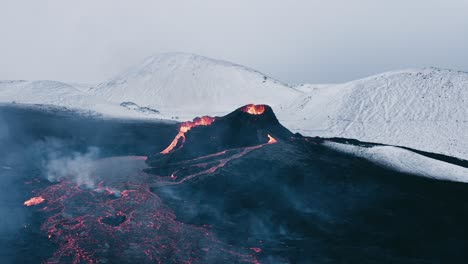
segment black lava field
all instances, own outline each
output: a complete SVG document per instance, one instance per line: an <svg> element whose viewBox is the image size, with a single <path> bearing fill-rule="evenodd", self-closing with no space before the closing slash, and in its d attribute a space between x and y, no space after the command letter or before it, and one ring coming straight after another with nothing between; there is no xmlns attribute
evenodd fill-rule
<svg viewBox="0 0 468 264"><path fill-rule="evenodd" d="M292 133L280 124L271 108L265 105L246 105L223 117L201 117L185 122L151 121L129 121L79 115L62 109L39 110L34 108L0 107L0 140L2 160L0 164L0 263L188 263L460 263L464 263L468 257L468 185L419 177L390 170L353 155L338 152L324 145L325 141L337 141L348 144L373 145L352 140L314 138Z"/></svg>

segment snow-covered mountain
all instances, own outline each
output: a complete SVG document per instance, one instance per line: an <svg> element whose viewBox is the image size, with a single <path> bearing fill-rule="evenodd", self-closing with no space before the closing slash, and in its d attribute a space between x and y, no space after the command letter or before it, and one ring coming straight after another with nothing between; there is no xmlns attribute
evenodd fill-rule
<svg viewBox="0 0 468 264"><path fill-rule="evenodd" d="M140 64L106 82L96 85L68 84L51 81L0 81L0 103L12 103L52 105L95 112L107 116L130 118L173 119L186 120L202 115L223 115L242 105L250 103L261 103L271 105L281 122L293 131L312 136L355 138L359 140L407 147L468 159L468 73L432 68L389 72L342 84L308 84L291 87L244 66L187 53L170 53L150 57Z"/></svg>
<svg viewBox="0 0 468 264"><path fill-rule="evenodd" d="M133 118L138 118L144 115L138 112L100 98L82 91L69 84L55 81L0 81L0 103L12 104L24 104L39 107L48 107L50 106L61 107L91 115L100 115L116 117Z"/></svg>
<svg viewBox="0 0 468 264"><path fill-rule="evenodd" d="M289 128L307 135L330 137L343 137L387 144L405 146L417 149L445 154L468 159L468 73L434 68L390 72L343 84L331 85L304 85L300 90L307 91L305 95L290 104L288 108L279 114Z"/></svg>
<svg viewBox="0 0 468 264"><path fill-rule="evenodd" d="M214 113L223 114L248 103L262 103L277 106L284 102L294 98L301 93L261 73L243 66L223 61L216 60L197 55L184 53L169 53L150 57L142 63L91 89L91 93L107 100L119 103L126 101L134 102L141 106L150 107L160 110L163 114L168 112L183 116L187 113L195 113L199 114Z"/></svg>

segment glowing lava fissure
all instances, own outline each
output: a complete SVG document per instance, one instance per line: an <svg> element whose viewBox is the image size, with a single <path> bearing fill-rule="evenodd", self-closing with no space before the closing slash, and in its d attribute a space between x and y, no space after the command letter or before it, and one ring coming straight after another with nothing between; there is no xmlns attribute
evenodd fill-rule
<svg viewBox="0 0 468 264"><path fill-rule="evenodd" d="M33 197L28 200L24 202L24 205L29 207L30 206L36 205L40 204L46 200L41 196L35 196L37 197Z"/></svg>
<svg viewBox="0 0 468 264"><path fill-rule="evenodd" d="M276 139L269 134L267 134L268 142L257 145L225 150L196 158L165 165L170 168L175 165L179 165L180 169L175 168L169 176L156 176L160 180L152 184L152 187L158 187L181 184L182 183L191 180L200 176L215 173L218 169L222 168L230 162L230 161L238 159L255 150L264 147L264 146L274 144L278 142ZM162 168L154 168L158 170Z"/></svg>
<svg viewBox="0 0 468 264"><path fill-rule="evenodd" d="M251 104L244 106L241 110L246 113L253 115L260 115L264 113L265 111L265 105L260 105Z"/></svg>
<svg viewBox="0 0 468 264"><path fill-rule="evenodd" d="M217 239L214 233L205 226L192 225L177 221L176 216L171 209L165 206L157 194L150 191L146 182L123 182L115 188L123 189L121 196L110 199L108 195L81 188L72 182L59 182L38 191L38 195L49 202L40 208L39 212L46 215L46 221L42 224L41 229L53 244L57 245L56 251L43 263L71 263L75 264L118 263L207 263L210 255L215 256L219 263L257 263L256 252L252 253L246 248L239 248L224 243Z"/></svg>
<svg viewBox="0 0 468 264"><path fill-rule="evenodd" d="M215 121L215 117L205 116L201 116L203 117L198 117L196 118L192 121L187 121L180 124L178 133L168 147L159 153L163 154L167 154L173 150L177 145L180 139L182 138L182 143L184 143L186 139L185 137L185 133L189 131L192 128L198 126L207 126L211 124L211 123Z"/></svg>
<svg viewBox="0 0 468 264"><path fill-rule="evenodd" d="M149 175L140 171L136 175L121 177L121 181L106 180L108 186L104 186L104 182L99 181L97 188L93 189L80 188L76 183L63 181L37 191L36 196L24 203L34 205L47 201L39 209L48 219L42 224L41 229L58 248L45 263L53 263L69 262L74 264L89 263L206 263L205 255L215 255L219 263L259 263L256 256L261 250L230 246L217 239L214 233L205 227L192 225L177 221L173 211L164 205L158 195L149 188L178 184L193 180L203 175L213 175L227 164L267 145L277 143L276 139L263 131L259 144L236 148L231 148L192 159L178 160L175 152L175 163L161 164L170 176ZM185 133L195 126L208 126L214 122L216 118L206 116L180 124L178 133L171 144L161 154L168 154L178 145L180 140L185 143ZM128 157L133 163L135 159L145 160L146 157ZM186 154L182 150L181 158Z"/></svg>

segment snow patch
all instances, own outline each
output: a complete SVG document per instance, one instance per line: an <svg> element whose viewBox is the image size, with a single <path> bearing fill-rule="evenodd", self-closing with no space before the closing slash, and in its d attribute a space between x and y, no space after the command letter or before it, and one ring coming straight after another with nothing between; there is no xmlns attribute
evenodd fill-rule
<svg viewBox="0 0 468 264"><path fill-rule="evenodd" d="M468 169L463 167L427 157L405 149L391 146L383 146L365 147L343 144L332 142L325 142L324 145L338 151L354 155L368 160L379 165L401 172L434 179L451 181L468 183Z"/></svg>
<svg viewBox="0 0 468 264"><path fill-rule="evenodd" d="M71 85L55 81L0 81L0 103L30 105L46 109L54 109L58 108L79 113L94 115L94 116L101 115L112 117L133 118L147 118L148 115L123 107L118 104L114 103L84 92L76 88Z"/></svg>

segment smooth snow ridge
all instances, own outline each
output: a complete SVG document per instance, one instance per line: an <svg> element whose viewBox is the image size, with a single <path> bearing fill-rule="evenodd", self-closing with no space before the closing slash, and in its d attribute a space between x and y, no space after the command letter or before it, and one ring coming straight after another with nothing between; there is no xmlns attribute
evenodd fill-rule
<svg viewBox="0 0 468 264"><path fill-rule="evenodd" d="M264 103L276 106L288 99L294 98L300 92L254 70L235 64L186 53L169 53L150 57L141 64L92 89L92 93L107 100L115 102L131 101L141 106L154 108L166 112L182 114L195 112L204 114L228 112L242 105L250 103Z"/></svg>
<svg viewBox="0 0 468 264"><path fill-rule="evenodd" d="M50 105L55 106L62 107L84 113L95 115L102 115L116 117L134 118L142 116L142 114L128 109L119 105L86 93L68 84L55 81L0 81L0 103L13 103L33 105L41 105L45 107Z"/></svg>
<svg viewBox="0 0 468 264"><path fill-rule="evenodd" d="M460 166L430 158L424 156L408 150L391 146L385 146L363 147L332 142L325 142L324 144L332 149L364 158L372 162L391 169L401 172L434 179L468 183L468 169Z"/></svg>
<svg viewBox="0 0 468 264"><path fill-rule="evenodd" d="M354 138L358 140L392 145L396 145L468 159L468 73L432 68L390 72L343 84L313 87L314 85L301 89L307 91L304 95L288 106L286 110L280 113L280 119L289 129L311 136Z"/></svg>

